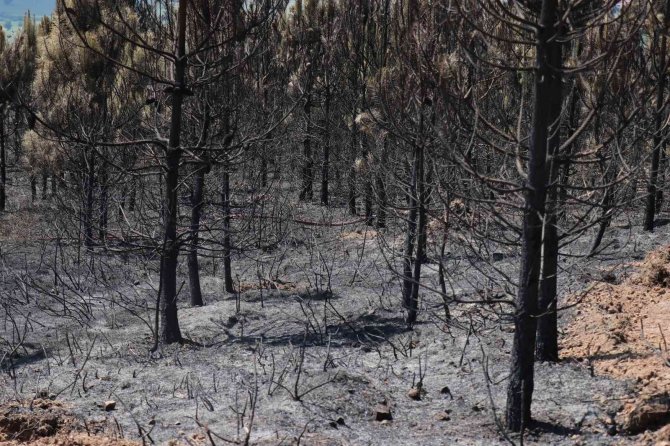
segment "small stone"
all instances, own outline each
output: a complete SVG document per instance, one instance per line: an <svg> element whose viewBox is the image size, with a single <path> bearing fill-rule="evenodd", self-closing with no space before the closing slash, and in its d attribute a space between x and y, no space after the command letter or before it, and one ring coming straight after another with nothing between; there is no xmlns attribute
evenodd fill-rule
<svg viewBox="0 0 670 446"><path fill-rule="evenodd" d="M435 418L439 421L450 421L451 419L449 415L446 411L444 411L436 414Z"/></svg>
<svg viewBox="0 0 670 446"><path fill-rule="evenodd" d="M345 421L343 417L339 417L336 421L337 424L340 425L345 425Z"/></svg>
<svg viewBox="0 0 670 446"><path fill-rule="evenodd" d="M411 399L416 400L420 400L421 398L421 391L419 388L413 387L407 392L407 396Z"/></svg>
<svg viewBox="0 0 670 446"><path fill-rule="evenodd" d="M378 404L375 408L374 410L375 414L375 420L381 422L388 421L392 420L392 415L389 407L385 404Z"/></svg>
<svg viewBox="0 0 670 446"><path fill-rule="evenodd" d="M472 407L472 411L476 412L480 412L484 410L484 408L477 404Z"/></svg>
<svg viewBox="0 0 670 446"><path fill-rule="evenodd" d="M109 401L105 401L103 405L103 409L106 411L111 411L115 410L116 405L116 401L110 400Z"/></svg>

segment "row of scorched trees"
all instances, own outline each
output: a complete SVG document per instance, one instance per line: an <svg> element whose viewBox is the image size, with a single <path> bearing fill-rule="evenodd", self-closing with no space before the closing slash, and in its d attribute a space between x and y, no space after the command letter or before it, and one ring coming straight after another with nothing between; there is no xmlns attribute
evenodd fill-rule
<svg viewBox="0 0 670 446"><path fill-rule="evenodd" d="M353 220L384 230L401 227L404 244L390 265L402 280L402 300L410 327L418 316L422 269L428 261L439 264L441 294L449 302L442 261L450 231L462 231L475 247L482 241L521 247L519 279L508 281L516 289L514 342L507 406L507 428L517 431L530 421L534 360L558 361L556 302L560 247L591 236L591 255L597 254L610 221L623 210L637 211L646 230L652 230L660 206L666 168L668 37L670 14L668 0L352 0L178 0L58 0L56 12L37 23L27 17L22 33L13 40L0 39L2 94L0 98L0 209L11 208L12 196L7 197L8 174L29 177L34 201L40 187L73 222L63 230L88 249L148 249L160 254L160 342L181 341L177 311L179 254L187 257L191 304L203 305L199 279L199 253L221 261L226 292L235 291L233 254L252 249L269 251L285 237L285 200L347 210Z"/></svg>

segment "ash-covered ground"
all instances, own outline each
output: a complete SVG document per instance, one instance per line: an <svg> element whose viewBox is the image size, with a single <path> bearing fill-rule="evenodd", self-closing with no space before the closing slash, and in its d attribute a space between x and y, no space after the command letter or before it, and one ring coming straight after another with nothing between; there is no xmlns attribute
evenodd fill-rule
<svg viewBox="0 0 670 446"><path fill-rule="evenodd" d="M449 238L444 262L448 280L450 320L446 317L444 301L438 292L437 265L433 257L425 267L419 322L410 331L403 322L400 281L390 266L399 268L400 230L374 231L360 223L341 226L297 226L275 251L237 253L233 260L239 294L225 294L219 266L204 250L201 260L205 307L189 308L187 283L180 293L180 325L187 344L165 346L152 354L158 259L149 255L103 251L80 252L75 244L48 238L19 241L8 228L30 218L46 226L48 209L19 210L4 216L2 245L3 355L0 397L3 401L55 398L82 420L107 435L160 444L173 440L183 444L224 444L249 440L251 444L378 445L519 444L518 434L505 438L497 423L503 417L512 331L510 303L519 260L516 249L476 242L461 233ZM599 376L587 362L565 361L558 364L537 364L533 412L536 423L525 432L524 444L635 444L643 437L622 434L613 419L634 390L634 383ZM564 249L560 282L563 299L595 282L627 275L627 265L668 240L668 225L649 235L620 221L610 229L605 241L607 252L593 259L582 258L592 240L588 235ZM309 206L296 210L315 219L324 211ZM559 324L566 327L576 307L561 312ZM346 215L337 209L327 216L330 221L347 221ZM188 279L185 258L181 260L179 282ZM117 402L113 410L104 410L107 401Z"/></svg>

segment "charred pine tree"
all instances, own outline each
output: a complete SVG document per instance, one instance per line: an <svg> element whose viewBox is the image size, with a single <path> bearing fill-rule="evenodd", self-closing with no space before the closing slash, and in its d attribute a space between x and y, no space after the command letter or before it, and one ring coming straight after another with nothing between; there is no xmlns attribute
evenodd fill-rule
<svg viewBox="0 0 670 446"><path fill-rule="evenodd" d="M164 149L166 154L164 197L164 246L162 254L161 271L161 295L160 299L161 311L161 342L168 344L182 341L181 333L178 320L177 291L177 266L179 251L179 241L177 235L179 172L179 168L182 151L181 145L182 109L186 87L186 70L187 66L186 49L186 24L187 0L179 0L177 15L177 26L176 51L174 63L174 86L171 93L172 105L168 146Z"/></svg>
<svg viewBox="0 0 670 446"><path fill-rule="evenodd" d="M552 106L546 100L552 93L551 41L557 37L556 22L558 18L557 0L541 0L540 20L536 28L534 86L534 98L530 144L528 156L527 176L524 194L524 203L520 273L514 321L515 327L511 358L510 377L507 390L506 419L506 426L510 431L519 432L531 422L531 405L534 386L534 369L537 323L537 313L542 257L542 242L547 180L546 162Z"/></svg>

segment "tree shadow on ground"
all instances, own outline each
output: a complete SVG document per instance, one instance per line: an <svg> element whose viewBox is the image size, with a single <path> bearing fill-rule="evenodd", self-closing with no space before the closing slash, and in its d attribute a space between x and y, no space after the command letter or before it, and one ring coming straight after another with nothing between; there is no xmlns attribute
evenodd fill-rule
<svg viewBox="0 0 670 446"><path fill-rule="evenodd" d="M534 436L541 436L545 434L552 434L563 437L567 437L573 435L579 435L582 431L576 427L568 427L556 422L547 421L533 420L529 432Z"/></svg>
<svg viewBox="0 0 670 446"><path fill-rule="evenodd" d="M320 319L319 324L314 321L306 322L304 330L290 333L283 333L273 334L269 331L252 335L229 337L228 342L240 343L247 345L256 345L261 338L264 345L277 346L295 346L304 344L311 347L330 345L331 348L372 347L382 344L389 344L396 335L407 333L412 333L401 316L385 316L373 314L366 314L351 320L345 320L330 314L329 319L337 322L329 322L325 330Z"/></svg>

